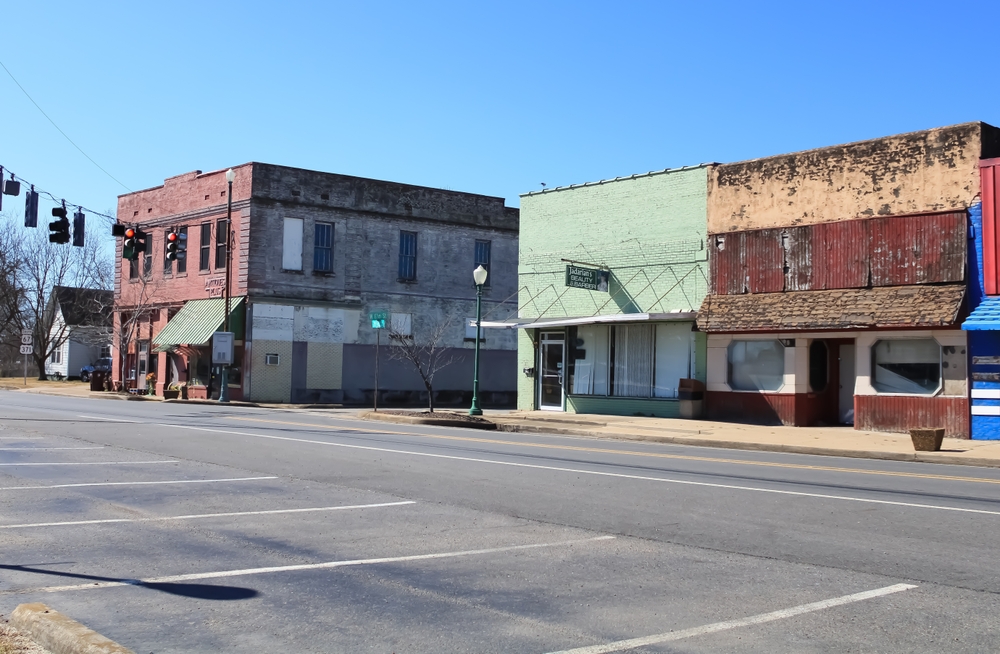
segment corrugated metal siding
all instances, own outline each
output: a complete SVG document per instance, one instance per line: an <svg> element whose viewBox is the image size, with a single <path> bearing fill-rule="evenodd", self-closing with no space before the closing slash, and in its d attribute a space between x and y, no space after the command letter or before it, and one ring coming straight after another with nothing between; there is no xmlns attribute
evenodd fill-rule
<svg viewBox="0 0 1000 654"><path fill-rule="evenodd" d="M964 281L967 253L967 217L965 212L944 213L853 220L795 227L743 231L711 236L712 248L709 255L713 295L729 295L806 290L823 290L959 282ZM1000 172L995 173L1000 184ZM1000 288L996 273L994 279Z"/></svg>
<svg viewBox="0 0 1000 654"><path fill-rule="evenodd" d="M964 212L942 214L871 219L871 282L873 286L887 286L955 282L963 281L966 262L967 219Z"/></svg>
<svg viewBox="0 0 1000 654"><path fill-rule="evenodd" d="M944 427L947 438L970 438L969 409L969 399L961 397L935 397L868 395L856 395L855 400L855 428L864 430L906 432L911 428L930 427Z"/></svg>
<svg viewBox="0 0 1000 654"><path fill-rule="evenodd" d="M998 257L997 225L998 213L998 198L1000 198L1000 158L980 161L981 183L981 193L983 217L983 267L985 292L989 295L1000 295L1000 282L997 263Z"/></svg>
<svg viewBox="0 0 1000 654"><path fill-rule="evenodd" d="M765 229L746 232L744 244L746 255L746 265L748 280L747 286L750 293L766 293L781 292L784 287L784 251L782 247L782 229Z"/></svg>
<svg viewBox="0 0 1000 654"><path fill-rule="evenodd" d="M848 288L862 288L867 286L870 261L870 220L852 220L833 223L823 223L801 228L811 230L812 252L815 262L811 268L811 290L826 290Z"/></svg>

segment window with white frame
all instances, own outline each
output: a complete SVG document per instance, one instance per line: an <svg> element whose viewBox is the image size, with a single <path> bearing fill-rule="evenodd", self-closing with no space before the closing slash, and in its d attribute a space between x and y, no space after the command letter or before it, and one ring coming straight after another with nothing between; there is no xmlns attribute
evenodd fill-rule
<svg viewBox="0 0 1000 654"><path fill-rule="evenodd" d="M880 393L923 394L934 394L941 386L941 346L933 339L894 339L877 341L872 348L872 386Z"/></svg>
<svg viewBox="0 0 1000 654"><path fill-rule="evenodd" d="M779 340L733 340L728 347L728 384L733 390L752 391L778 391L784 383L784 347Z"/></svg>
<svg viewBox="0 0 1000 654"><path fill-rule="evenodd" d="M99 358L111 358L111 345L105 345L100 347Z"/></svg>
<svg viewBox="0 0 1000 654"><path fill-rule="evenodd" d="M569 389L571 394L619 397L676 398L680 379L690 376L691 352L691 323L676 323L613 325L583 325L570 330L570 355L573 359Z"/></svg>
<svg viewBox="0 0 1000 654"><path fill-rule="evenodd" d="M55 364L60 364L62 359L62 346L61 346L52 351L50 358L50 363Z"/></svg>

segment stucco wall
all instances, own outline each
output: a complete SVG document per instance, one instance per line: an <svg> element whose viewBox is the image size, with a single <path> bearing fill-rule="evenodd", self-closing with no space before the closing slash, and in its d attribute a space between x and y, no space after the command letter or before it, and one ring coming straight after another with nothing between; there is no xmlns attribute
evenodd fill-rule
<svg viewBox="0 0 1000 654"><path fill-rule="evenodd" d="M708 212L708 233L828 222L854 218L964 209L971 205L980 188L978 159L997 156L1000 144L997 127L975 122L842 145L717 166L709 170Z"/></svg>

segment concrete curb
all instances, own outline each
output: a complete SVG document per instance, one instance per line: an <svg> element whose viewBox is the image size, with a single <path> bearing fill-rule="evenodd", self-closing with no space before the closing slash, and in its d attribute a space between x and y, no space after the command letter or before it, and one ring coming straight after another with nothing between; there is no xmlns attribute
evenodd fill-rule
<svg viewBox="0 0 1000 654"><path fill-rule="evenodd" d="M177 404L215 405L222 406L251 407L259 407L260 405L252 402L238 401L231 401L227 403L220 403L216 400L205 400L179 399L174 399L160 400L164 403Z"/></svg>
<svg viewBox="0 0 1000 654"><path fill-rule="evenodd" d="M103 636L81 624L41 603L28 603L17 606L11 615L9 621L14 628L29 636L39 644L55 654L135 654L133 651Z"/></svg>
<svg viewBox="0 0 1000 654"><path fill-rule="evenodd" d="M760 451L870 459L945 464L995 468L1000 467L1000 460L976 457L962 457L951 455L922 452L906 453L862 450L847 450L809 446L803 446L767 443L757 443L685 437L618 433L569 428L562 428L534 425L514 424L497 422L497 430L516 433L545 433L583 436L598 439L605 439L654 442L682 445L753 451Z"/></svg>
<svg viewBox="0 0 1000 654"><path fill-rule="evenodd" d="M444 418L429 418L414 416L406 416L369 411L358 414L358 418L364 420L400 424L423 425L467 428L472 429L493 430L499 428L494 422L469 422L461 420Z"/></svg>

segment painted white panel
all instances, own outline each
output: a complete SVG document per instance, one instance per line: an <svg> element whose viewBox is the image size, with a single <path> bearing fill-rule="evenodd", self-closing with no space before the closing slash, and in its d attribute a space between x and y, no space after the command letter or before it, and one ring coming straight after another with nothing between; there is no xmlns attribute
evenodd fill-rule
<svg viewBox="0 0 1000 654"><path fill-rule="evenodd" d="M282 260L282 268L286 270L294 270L298 271L302 270L303 226L303 220L296 218L285 218L283 227Z"/></svg>
<svg viewBox="0 0 1000 654"><path fill-rule="evenodd" d="M972 389L971 396L974 399L1000 399L1000 389Z"/></svg>
<svg viewBox="0 0 1000 654"><path fill-rule="evenodd" d="M252 317L253 327L252 332L254 340L291 341L293 336L293 322L294 306L255 303L253 305Z"/></svg>
<svg viewBox="0 0 1000 654"><path fill-rule="evenodd" d="M1000 406L971 406L971 415L994 416L1000 416Z"/></svg>
<svg viewBox="0 0 1000 654"><path fill-rule="evenodd" d="M390 315L390 330L395 333L405 336L409 336L412 335L412 316L408 313L402 313L392 312Z"/></svg>

